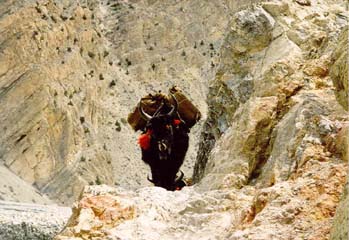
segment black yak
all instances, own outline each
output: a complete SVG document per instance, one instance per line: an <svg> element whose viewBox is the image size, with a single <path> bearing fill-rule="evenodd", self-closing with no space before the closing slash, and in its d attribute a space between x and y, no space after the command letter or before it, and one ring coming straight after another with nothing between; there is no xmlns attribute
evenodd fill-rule
<svg viewBox="0 0 349 240"><path fill-rule="evenodd" d="M189 144L188 128L183 120L181 120L177 111L178 105L176 98L172 95L170 96L174 99L174 104L171 105L167 102L163 101L160 106L152 116L146 113L140 104L138 107L142 117L147 121L144 133L140 136L139 141L142 152L142 160L150 166L152 178L147 178L156 186L162 187L168 190L174 190L181 189L185 184L182 179L184 174L181 170L178 178L177 174L184 160Z"/></svg>

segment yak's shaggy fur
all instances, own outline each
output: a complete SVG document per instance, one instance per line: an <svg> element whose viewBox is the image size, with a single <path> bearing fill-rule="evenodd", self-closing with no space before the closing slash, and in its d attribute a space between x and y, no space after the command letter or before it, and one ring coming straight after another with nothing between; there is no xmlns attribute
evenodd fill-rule
<svg viewBox="0 0 349 240"><path fill-rule="evenodd" d="M142 160L151 167L152 181L156 186L162 187L168 190L175 190L177 185L176 179L176 175L183 163L189 144L189 138L188 134L189 130L186 126L184 122L180 121L177 112L177 105L171 108L164 103L153 116L146 115L140 107L140 110L147 120L146 128L143 133L149 136L150 143L146 148L142 146Z"/></svg>

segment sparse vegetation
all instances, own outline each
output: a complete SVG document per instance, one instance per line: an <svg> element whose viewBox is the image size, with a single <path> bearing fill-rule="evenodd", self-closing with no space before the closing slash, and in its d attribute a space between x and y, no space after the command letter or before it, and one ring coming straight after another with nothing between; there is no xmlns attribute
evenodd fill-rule
<svg viewBox="0 0 349 240"><path fill-rule="evenodd" d="M110 89L111 88L116 85L116 81L114 80L112 80L109 85Z"/></svg>
<svg viewBox="0 0 349 240"><path fill-rule="evenodd" d="M120 120L122 124L126 125L127 124L127 120L125 118L121 118Z"/></svg>
<svg viewBox="0 0 349 240"><path fill-rule="evenodd" d="M85 121L85 117L81 116L83 117L80 117L80 122L82 125Z"/></svg>
<svg viewBox="0 0 349 240"><path fill-rule="evenodd" d="M57 19L53 16L51 16L51 20L55 23L57 23Z"/></svg>
<svg viewBox="0 0 349 240"><path fill-rule="evenodd" d="M64 21L66 21L68 18L66 16L60 15L60 18Z"/></svg>
<svg viewBox="0 0 349 240"><path fill-rule="evenodd" d="M94 53L90 51L88 51L88 56L93 59L95 57L95 53Z"/></svg>
<svg viewBox="0 0 349 240"><path fill-rule="evenodd" d="M102 182L98 175L97 176L95 182L96 185L101 185L102 183Z"/></svg>
<svg viewBox="0 0 349 240"><path fill-rule="evenodd" d="M38 35L38 31L34 30L36 31L33 31L33 33L32 37L34 38L36 38L34 37Z"/></svg>
<svg viewBox="0 0 349 240"><path fill-rule="evenodd" d="M42 10L37 6L35 6L36 11L40 14L42 13Z"/></svg>
<svg viewBox="0 0 349 240"><path fill-rule="evenodd" d="M121 125L118 120L116 120L115 125L116 126L115 130L119 132L121 131Z"/></svg>

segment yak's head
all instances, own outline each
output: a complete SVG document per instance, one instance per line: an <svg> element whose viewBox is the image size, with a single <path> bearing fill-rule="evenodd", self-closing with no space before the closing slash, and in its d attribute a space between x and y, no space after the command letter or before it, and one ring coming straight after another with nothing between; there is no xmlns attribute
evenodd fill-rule
<svg viewBox="0 0 349 240"><path fill-rule="evenodd" d="M157 148L159 159L163 161L170 160L172 150L172 146L174 139L174 134L173 123L175 119L177 112L178 105L177 101L175 97L171 95L174 100L174 104L171 108L167 107L163 101L159 107L152 116L145 112L141 106L139 108L141 115L147 122L146 128L149 133L151 137L151 144L154 144L153 148Z"/></svg>

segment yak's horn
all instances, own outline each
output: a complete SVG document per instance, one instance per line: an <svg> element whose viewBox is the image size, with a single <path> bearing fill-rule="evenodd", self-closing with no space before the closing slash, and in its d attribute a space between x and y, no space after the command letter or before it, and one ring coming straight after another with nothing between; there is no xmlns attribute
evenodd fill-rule
<svg viewBox="0 0 349 240"><path fill-rule="evenodd" d="M168 114L168 115L173 116L174 116L175 113L176 115L178 108L178 102L174 94L170 93L170 94L174 101L174 104L172 108Z"/></svg>
<svg viewBox="0 0 349 240"><path fill-rule="evenodd" d="M144 111L142 105L141 107L141 102L138 107L138 109L141 115L144 120L149 121L152 117L152 116L148 114Z"/></svg>

